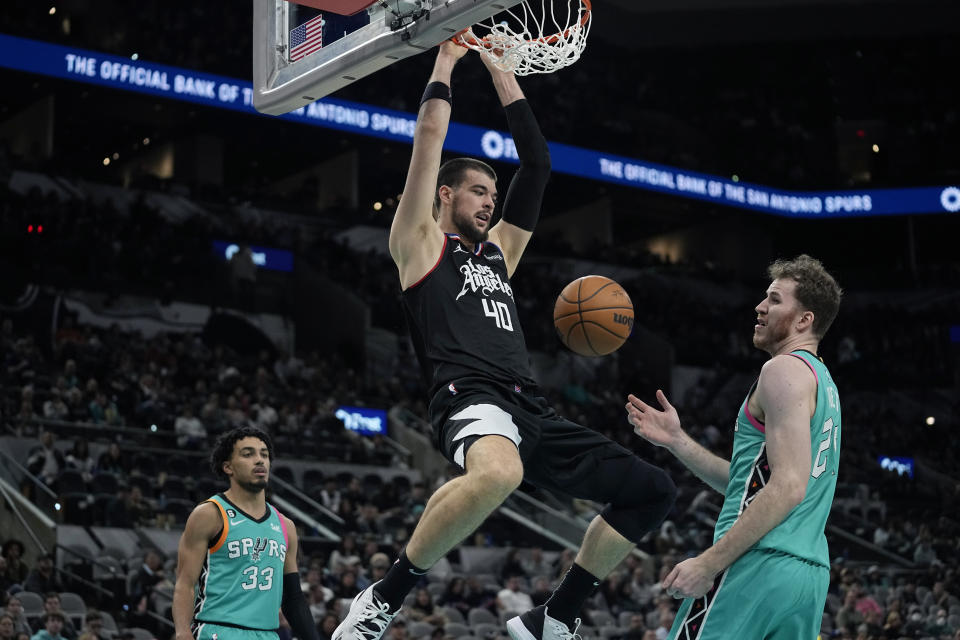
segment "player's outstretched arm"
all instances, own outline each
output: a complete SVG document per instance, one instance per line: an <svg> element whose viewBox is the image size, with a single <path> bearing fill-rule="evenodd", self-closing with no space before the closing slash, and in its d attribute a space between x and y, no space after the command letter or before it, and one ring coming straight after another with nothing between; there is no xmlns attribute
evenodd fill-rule
<svg viewBox="0 0 960 640"><path fill-rule="evenodd" d="M816 382L806 364L793 356L783 355L772 359L763 366L755 397L764 413L767 456L770 469L770 479L723 537L701 555L676 565L662 585L667 593L681 597L700 597L709 589L716 575L728 567L777 525L781 523L804 498L813 465L810 438L810 419L815 409Z"/></svg>
<svg viewBox="0 0 960 640"><path fill-rule="evenodd" d="M294 523L288 517L280 515L285 524L285 528L288 533L287 547L283 572L283 590L281 608L284 616L290 624L294 637L300 640L318 640L319 638L309 607L301 589L298 561L298 536Z"/></svg>
<svg viewBox="0 0 960 640"><path fill-rule="evenodd" d="M544 191L551 172L551 161L548 146L527 100L512 72L504 72L497 68L485 53L480 56L491 75L496 92L506 114L510 131L520 160L520 166L512 179L504 201L501 220L490 230L490 241L499 246L504 254L508 275L512 275L531 237L541 210Z"/></svg>
<svg viewBox="0 0 960 640"><path fill-rule="evenodd" d="M450 81L454 65L468 50L449 41L441 45L420 108L414 136L413 149L405 186L391 228L389 243L390 252L399 270L402 288L405 289L421 279L435 264L443 245L443 235L433 217L434 202L443 144L448 128L451 111Z"/></svg>
<svg viewBox="0 0 960 640"><path fill-rule="evenodd" d="M628 419L636 434L656 445L667 448L689 469L699 478L721 494L725 494L729 478L729 462L710 452L694 440L682 429L677 411L670 403L662 391L658 389L657 398L663 410L657 410L630 393L626 407Z"/></svg>
<svg viewBox="0 0 960 640"><path fill-rule="evenodd" d="M202 503L196 507L188 518L179 542L177 572L172 604L172 614L175 627L175 640L193 640L191 626L193 619L195 600L195 589L208 549L209 541L221 530L223 525L219 511L213 503Z"/></svg>

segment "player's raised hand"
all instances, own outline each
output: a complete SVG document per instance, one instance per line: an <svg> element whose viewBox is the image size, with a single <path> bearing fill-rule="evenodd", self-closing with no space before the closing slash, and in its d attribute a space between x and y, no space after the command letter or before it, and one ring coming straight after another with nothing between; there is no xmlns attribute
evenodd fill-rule
<svg viewBox="0 0 960 640"><path fill-rule="evenodd" d="M469 50L469 49L462 45L456 43L452 40L447 40L439 45L439 56L449 57L455 60L458 60L464 56Z"/></svg>
<svg viewBox="0 0 960 640"><path fill-rule="evenodd" d="M479 52L481 60L492 76L506 76L513 77L514 75L512 71L504 71L496 64L502 56L504 50L500 49L492 49Z"/></svg>
<svg viewBox="0 0 960 640"><path fill-rule="evenodd" d="M655 445L670 448L675 445L683 434L679 417L675 408L671 405L662 391L657 390L657 399L663 410L655 409L632 394L628 395L628 402L625 406L628 416L629 423L634 426L634 432Z"/></svg>

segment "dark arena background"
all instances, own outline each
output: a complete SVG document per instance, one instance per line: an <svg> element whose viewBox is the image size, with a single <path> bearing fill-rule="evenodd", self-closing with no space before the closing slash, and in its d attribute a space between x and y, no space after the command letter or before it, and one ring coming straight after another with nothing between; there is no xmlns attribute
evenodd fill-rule
<svg viewBox="0 0 960 640"><path fill-rule="evenodd" d="M262 116L249 107L252 49L250 4L216 0L6 0L0 13L0 391L0 587L5 610L25 609L19 632L43 640L41 616L59 605L72 621L69 638L172 638L171 603L179 533L194 504L225 488L206 467L213 438L232 426L254 424L271 433L276 447L268 499L299 525L302 583L323 640L385 559L395 559L434 488L457 472L436 452L426 420L426 396L401 310L398 279L385 242L407 170L413 121L435 55L429 52L398 62L289 117ZM960 248L960 8L955 0L677 0L595 0L593 31L581 61L559 72L519 79L552 149L554 168L536 235L512 281L536 375L560 413L600 431L670 472L680 491L673 512L601 586L582 612L584 638L664 639L678 604L659 588L666 569L709 546L721 500L670 455L634 435L623 410L627 392L651 401L658 387L668 392L690 434L713 451L729 456L734 414L765 359L750 340L770 261L805 253L821 259L846 291L840 313L820 348L843 398L844 437L837 492L827 530L833 567L821 638L960 638ZM505 584L511 575L538 603L568 567L588 522L601 506L524 486L428 575L388 638L505 638ZM612 356L585 359L564 349L552 328L553 301L567 282L592 273L617 279L634 301L636 320L630 340ZM470 53L454 73L450 156L469 155L491 162L505 185L514 170L502 111L482 63Z"/></svg>

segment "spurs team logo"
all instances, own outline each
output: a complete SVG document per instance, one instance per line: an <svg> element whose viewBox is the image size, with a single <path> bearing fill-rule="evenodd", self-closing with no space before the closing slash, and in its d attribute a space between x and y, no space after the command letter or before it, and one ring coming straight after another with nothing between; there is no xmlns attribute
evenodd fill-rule
<svg viewBox="0 0 960 640"><path fill-rule="evenodd" d="M263 555L270 557L279 557L283 562L286 552L286 545L276 540L265 537L247 537L237 540L232 540L227 543L227 547L228 557L232 559L239 558L243 556L249 556L251 561L255 563L259 561Z"/></svg>
<svg viewBox="0 0 960 640"><path fill-rule="evenodd" d="M513 299L512 289L509 282L505 282L489 266L474 264L472 258L468 258L465 264L459 268L464 277L464 283L461 292L457 295L456 300L460 299L468 290L473 292L480 291L484 296L488 296L495 291L503 291Z"/></svg>
<svg viewBox="0 0 960 640"><path fill-rule="evenodd" d="M259 562L260 556L262 552L266 549L267 543L267 539L259 537L257 537L251 555L251 562Z"/></svg>

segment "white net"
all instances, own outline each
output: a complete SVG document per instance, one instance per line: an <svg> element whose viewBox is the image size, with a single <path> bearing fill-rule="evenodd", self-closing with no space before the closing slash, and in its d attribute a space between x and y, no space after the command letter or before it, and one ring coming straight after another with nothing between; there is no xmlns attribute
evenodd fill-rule
<svg viewBox="0 0 960 640"><path fill-rule="evenodd" d="M550 73L570 65L577 61L585 48L591 22L591 0L539 0L539 8L537 0L522 0L518 6L505 10L463 32L457 37L462 44L487 56L503 71L510 71L519 76L540 73Z"/></svg>

